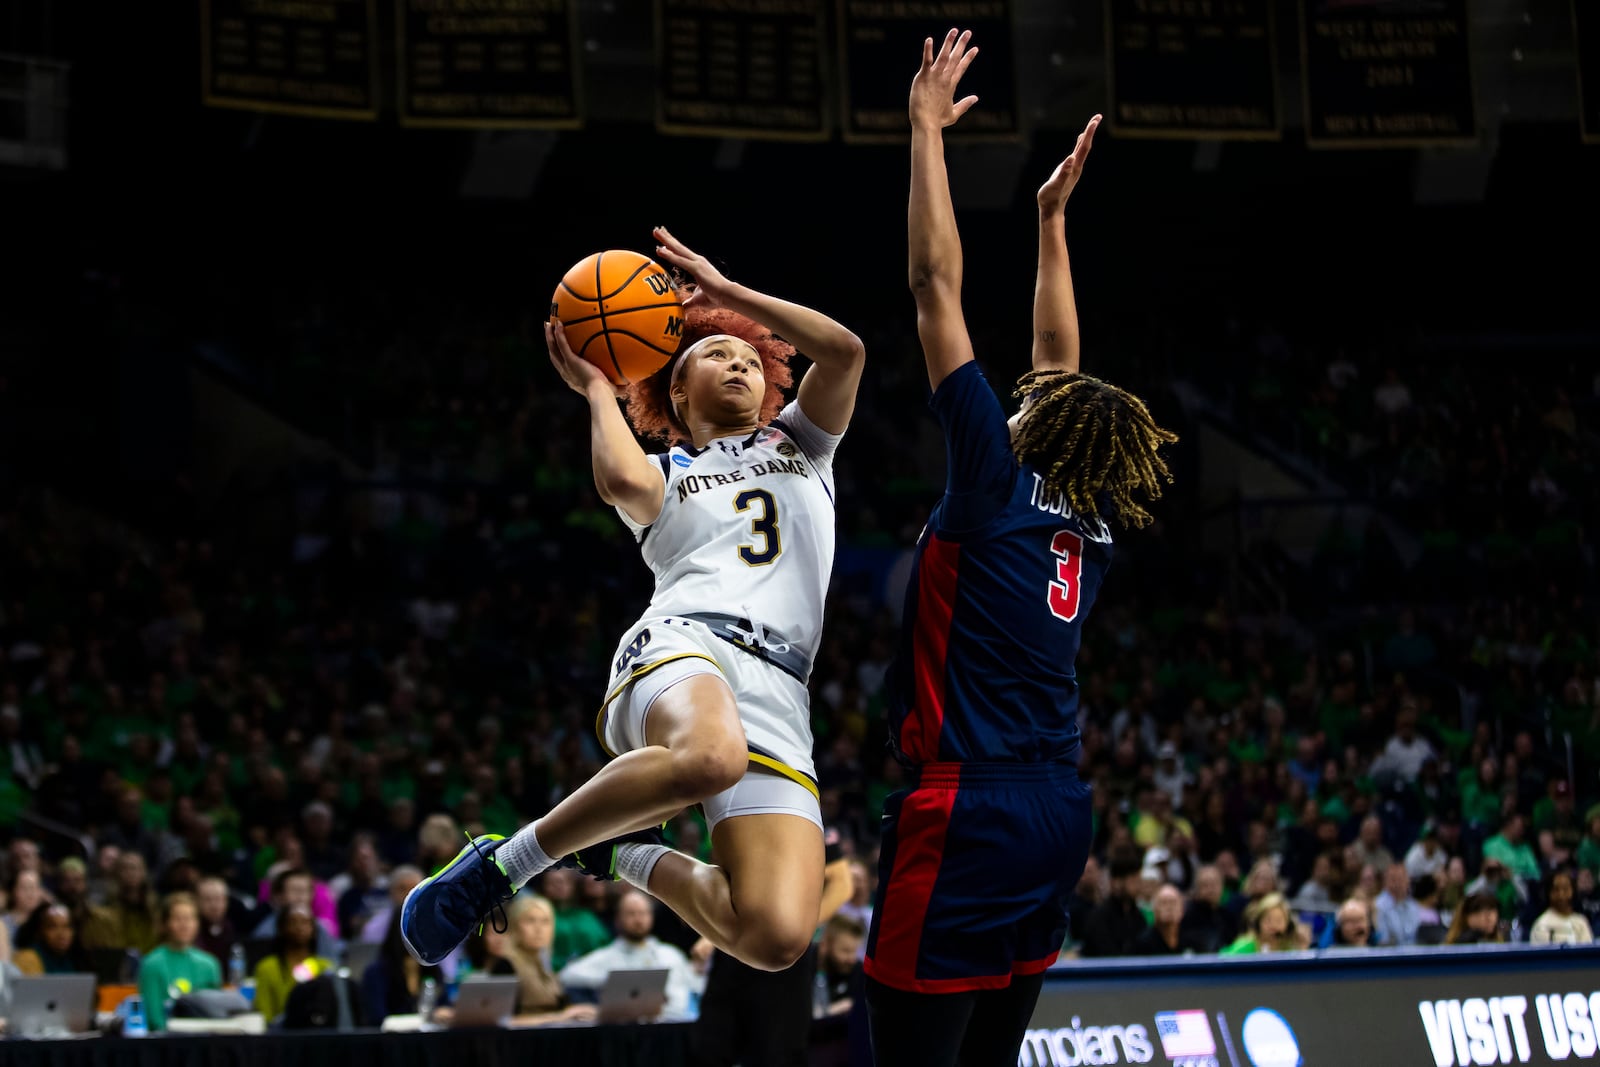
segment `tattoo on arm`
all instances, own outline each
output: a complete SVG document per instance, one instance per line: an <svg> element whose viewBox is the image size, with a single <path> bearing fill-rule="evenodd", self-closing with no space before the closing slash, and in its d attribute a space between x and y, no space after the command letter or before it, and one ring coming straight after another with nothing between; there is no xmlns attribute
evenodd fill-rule
<svg viewBox="0 0 1600 1067"><path fill-rule="evenodd" d="M1042 330L1038 332L1041 341L1048 343L1056 341L1057 330Z"/></svg>

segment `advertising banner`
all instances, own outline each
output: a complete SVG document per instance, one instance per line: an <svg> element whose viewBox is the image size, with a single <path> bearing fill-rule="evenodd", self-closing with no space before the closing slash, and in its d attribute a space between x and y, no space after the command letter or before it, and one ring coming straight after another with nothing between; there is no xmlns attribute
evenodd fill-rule
<svg viewBox="0 0 1600 1067"><path fill-rule="evenodd" d="M1497 950L1443 949L1389 953L1376 950L1297 954L1241 960L1159 960L1145 966L1070 965L1050 971L1019 1056L1019 1067L1076 1067L1106 1064L1156 1064L1165 1067L1315 1067L1321 1065L1464 1067L1498 1064L1552 1064L1595 1059L1600 1051L1600 949L1504 947Z"/></svg>

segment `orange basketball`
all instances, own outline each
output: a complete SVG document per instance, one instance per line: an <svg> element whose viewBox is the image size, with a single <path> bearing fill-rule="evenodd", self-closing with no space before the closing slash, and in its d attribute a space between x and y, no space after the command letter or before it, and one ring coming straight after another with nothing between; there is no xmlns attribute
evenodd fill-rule
<svg viewBox="0 0 1600 1067"><path fill-rule="evenodd" d="M609 250L589 256L568 270L552 298L550 318L561 322L572 350L601 369L618 386L645 378L664 366L678 349L683 327L682 301L670 277L662 267L644 255L629 250Z"/></svg>

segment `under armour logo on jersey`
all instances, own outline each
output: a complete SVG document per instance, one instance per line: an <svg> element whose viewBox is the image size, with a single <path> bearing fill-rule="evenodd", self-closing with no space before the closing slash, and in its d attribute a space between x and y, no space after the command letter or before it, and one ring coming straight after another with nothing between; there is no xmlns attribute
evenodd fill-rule
<svg viewBox="0 0 1600 1067"><path fill-rule="evenodd" d="M742 454L742 442L735 440L718 440L715 443L719 449L728 455L734 458L739 458Z"/></svg>

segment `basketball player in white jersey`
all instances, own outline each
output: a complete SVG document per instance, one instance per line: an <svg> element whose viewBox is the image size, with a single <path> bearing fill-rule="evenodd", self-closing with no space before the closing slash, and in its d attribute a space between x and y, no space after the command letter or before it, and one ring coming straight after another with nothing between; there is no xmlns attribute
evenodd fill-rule
<svg viewBox="0 0 1600 1067"><path fill-rule="evenodd" d="M660 227L658 257L693 277L682 348L666 369L631 388L626 420L607 377L571 351L558 322L546 328L551 357L563 379L589 402L596 488L638 538L657 585L646 615L621 639L596 729L612 760L591 780L512 838L484 834L409 895L402 910L402 935L413 955L429 965L442 959L522 884L566 856L600 877L620 877L667 903L714 946L761 971L786 969L804 953L819 921L825 849L814 772L806 682L818 645L834 548L833 455L853 411L865 350L856 335L823 314L731 283L710 263ZM664 847L656 827L697 802L710 824L715 867ZM778 410L789 375L785 360L797 348L812 361L793 402ZM636 441L635 429L671 440L668 452L649 456Z"/></svg>

